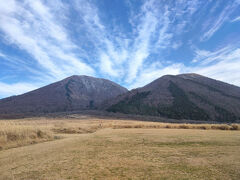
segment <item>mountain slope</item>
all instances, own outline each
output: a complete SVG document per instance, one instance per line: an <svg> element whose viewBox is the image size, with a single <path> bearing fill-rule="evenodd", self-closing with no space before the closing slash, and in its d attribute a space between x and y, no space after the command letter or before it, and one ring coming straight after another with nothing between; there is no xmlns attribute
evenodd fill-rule
<svg viewBox="0 0 240 180"><path fill-rule="evenodd" d="M0 100L0 114L23 113L30 112L34 113L39 112L48 112L67 111L89 109L94 109L100 104L104 101L117 96L126 92L128 90L115 83L108 80L102 79L86 76L72 76L63 80L46 86L30 92L26 93L22 95L16 96L11 97Z"/></svg>
<svg viewBox="0 0 240 180"><path fill-rule="evenodd" d="M233 122L240 119L240 88L238 87L199 75L195 74L183 74L175 76L169 75L164 76L141 88L136 89L126 93L109 102L106 107L107 111L131 114L151 115L156 116L162 116L175 119L209 120L231 122Z"/></svg>

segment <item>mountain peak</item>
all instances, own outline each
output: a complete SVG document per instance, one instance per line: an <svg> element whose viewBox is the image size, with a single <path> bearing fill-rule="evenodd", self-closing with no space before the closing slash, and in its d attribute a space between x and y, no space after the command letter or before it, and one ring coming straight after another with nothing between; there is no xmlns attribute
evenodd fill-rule
<svg viewBox="0 0 240 180"><path fill-rule="evenodd" d="M77 110L94 109L107 100L113 98L128 91L127 89L111 81L99 78L89 76L81 75L74 75L62 80L38 89L21 95L6 99L0 100L0 113L24 113L33 112L31 113L46 112L68 111Z"/></svg>
<svg viewBox="0 0 240 180"><path fill-rule="evenodd" d="M186 78L200 78L204 77L204 76L194 73L184 73L186 74L181 74L177 75L177 77Z"/></svg>
<svg viewBox="0 0 240 180"><path fill-rule="evenodd" d="M163 116L168 118L179 119L206 120L221 121L231 122L236 121L240 118L240 87L235 87L226 83L219 81L193 73L188 74L172 75L166 75L161 77L141 88L138 88L137 91L131 91L121 96L118 101L111 104L107 109L108 111L119 112L130 114L134 114L158 116Z"/></svg>
<svg viewBox="0 0 240 180"><path fill-rule="evenodd" d="M70 80L70 79L74 80L79 79L98 79L100 78L91 77L93 76L81 75L74 75L70 76L64 79Z"/></svg>
<svg viewBox="0 0 240 180"><path fill-rule="evenodd" d="M184 73L186 74L172 75L165 75L155 80L151 83L150 84L158 83L162 83L163 81L167 81L175 79L179 77L185 79L193 79L204 78L208 78L201 75L194 73ZM147 87L149 85L148 83Z"/></svg>

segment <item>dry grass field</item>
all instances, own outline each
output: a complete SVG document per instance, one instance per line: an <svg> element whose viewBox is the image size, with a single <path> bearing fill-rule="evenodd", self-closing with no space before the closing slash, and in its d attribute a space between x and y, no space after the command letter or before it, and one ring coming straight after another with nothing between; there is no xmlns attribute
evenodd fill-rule
<svg viewBox="0 0 240 180"><path fill-rule="evenodd" d="M239 125L181 124L171 124L151 122L145 122L125 120L106 120L86 117L82 117L78 119L48 119L44 118L11 120L0 120L0 179L6 180L11 179L118 179L236 179L240 179L240 136Z"/></svg>

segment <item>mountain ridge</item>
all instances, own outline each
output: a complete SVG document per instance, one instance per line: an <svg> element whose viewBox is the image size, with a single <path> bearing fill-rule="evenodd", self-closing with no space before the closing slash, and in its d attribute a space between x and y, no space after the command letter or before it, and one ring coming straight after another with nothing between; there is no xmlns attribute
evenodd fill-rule
<svg viewBox="0 0 240 180"><path fill-rule="evenodd" d="M226 121L233 122L240 119L240 88L236 86L232 85L196 74L192 74L170 75L165 75L142 87L133 90L120 96L117 101L110 102L106 108L107 111L146 115L161 116L176 119L186 119L203 120Z"/></svg>
<svg viewBox="0 0 240 180"><path fill-rule="evenodd" d="M240 87L239 87L200 75L192 73L187 74L173 75L166 75L161 77L142 87L134 89L130 91L116 83L106 79L93 77L84 75L79 76L75 75L66 78L62 80L18 96L13 96L6 98L0 100L0 114L23 113L43 113L62 112L82 110L89 110L93 109L129 114L164 117L174 119L201 120L208 121L229 122L233 122L240 119Z"/></svg>

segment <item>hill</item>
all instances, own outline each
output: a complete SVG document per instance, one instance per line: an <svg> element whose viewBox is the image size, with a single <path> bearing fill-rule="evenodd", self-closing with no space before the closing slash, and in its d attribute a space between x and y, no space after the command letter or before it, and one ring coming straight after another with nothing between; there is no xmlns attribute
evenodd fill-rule
<svg viewBox="0 0 240 180"><path fill-rule="evenodd" d="M160 78L141 88L135 89L120 96L113 100L109 101L105 107L106 110L112 112L119 112L129 114L135 114L157 116L161 116L169 118L178 119L207 120L206 121L212 120L222 122L234 122L240 119L240 88L223 82L212 79L196 74L182 74L174 76L172 75L167 75Z"/></svg>
<svg viewBox="0 0 240 180"><path fill-rule="evenodd" d="M100 104L107 100L115 97L128 91L127 89L111 81L104 79L97 78L86 76L72 76L65 79L30 92L18 96L14 96L0 100L0 115L6 114L29 113L41 113L58 112L90 109L94 109Z"/></svg>

